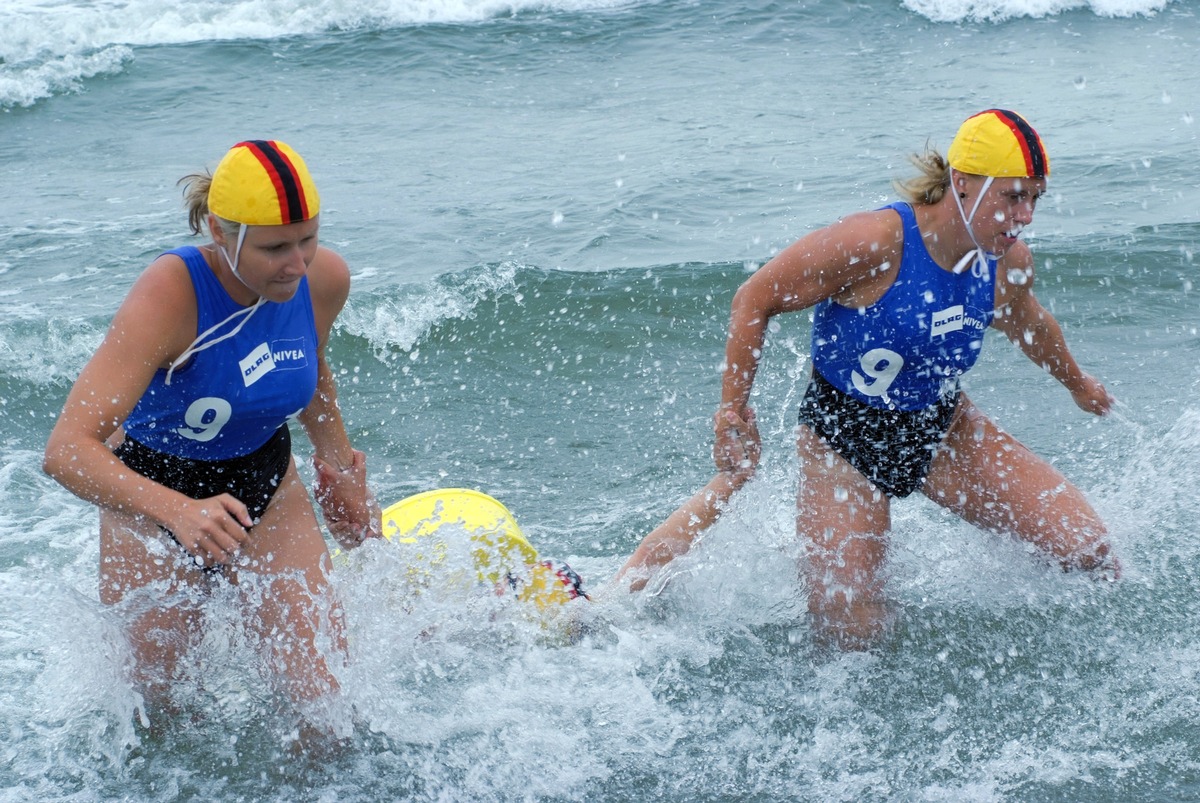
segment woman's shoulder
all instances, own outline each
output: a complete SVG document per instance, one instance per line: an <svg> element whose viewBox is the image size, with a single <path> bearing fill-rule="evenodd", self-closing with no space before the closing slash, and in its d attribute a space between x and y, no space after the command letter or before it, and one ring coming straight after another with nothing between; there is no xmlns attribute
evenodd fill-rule
<svg viewBox="0 0 1200 803"><path fill-rule="evenodd" d="M168 252L157 256L139 275L117 310L110 328L121 333L123 342L138 342L152 346L154 361L180 352L195 335L197 315L196 296L191 277L184 261L180 256Z"/></svg>
<svg viewBox="0 0 1200 803"><path fill-rule="evenodd" d="M193 281L183 256L173 250L158 255L142 272L136 280L127 297L127 301L146 296L152 302L168 306L182 303L195 305L195 294Z"/></svg>
<svg viewBox="0 0 1200 803"><path fill-rule="evenodd" d="M858 211L843 217L828 227L843 239L855 243L864 242L876 248L892 242L902 241L904 232L904 222L900 212L891 206L875 209Z"/></svg>
<svg viewBox="0 0 1200 803"><path fill-rule="evenodd" d="M323 339L331 329L333 321L340 313L349 295L351 279L348 263L337 253L321 245L309 266L307 277L316 325Z"/></svg>
<svg viewBox="0 0 1200 803"><path fill-rule="evenodd" d="M864 274L871 274L874 269L885 263L895 263L903 246L905 229L903 220L896 210L889 207L879 209L860 211L848 215L824 228L822 238L831 245L836 244L836 250L851 267L861 268Z"/></svg>
<svg viewBox="0 0 1200 803"><path fill-rule="evenodd" d="M350 272L347 262L337 252L320 245L308 270L309 283L315 298L319 294L345 297L348 292L350 283Z"/></svg>

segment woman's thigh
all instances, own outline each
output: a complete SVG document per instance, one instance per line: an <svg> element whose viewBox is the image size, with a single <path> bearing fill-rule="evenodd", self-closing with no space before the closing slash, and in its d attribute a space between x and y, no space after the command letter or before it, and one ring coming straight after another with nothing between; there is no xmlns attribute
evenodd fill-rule
<svg viewBox="0 0 1200 803"><path fill-rule="evenodd" d="M199 578L200 570L184 550L163 530L150 520L100 508L100 599L105 604L118 604L131 594L151 586L163 596L168 596L180 587L192 584Z"/></svg>
<svg viewBox="0 0 1200 803"><path fill-rule="evenodd" d="M261 635L270 652L274 671L280 674L295 699L315 699L337 689L338 683L329 665L343 662L347 649L342 611L329 583L330 557L310 500L293 463L259 523L253 530L243 552L229 569L230 579L243 589L251 624Z"/></svg>
<svg viewBox="0 0 1200 803"><path fill-rule="evenodd" d="M1105 526L1079 489L1069 482L1060 472L1007 433L1003 432L964 395L960 410L933 461L923 489L927 497L979 527L1016 536L1030 542L1062 563L1067 568L1096 568L1108 554Z"/></svg>
<svg viewBox="0 0 1200 803"><path fill-rule="evenodd" d="M310 497L299 476L293 459L290 464L276 492L258 524L253 528L238 557L230 567L235 577L248 571L257 575L294 575L300 571L310 584L314 593L325 587L331 565L327 546L318 524Z"/></svg>
<svg viewBox="0 0 1200 803"><path fill-rule="evenodd" d="M143 681L150 696L157 696L161 685L175 677L181 657L198 638L202 603L210 580L179 546L153 522L101 508L99 592L103 604L117 606L125 613L129 640L137 661L135 675Z"/></svg>
<svg viewBox="0 0 1200 803"><path fill-rule="evenodd" d="M804 424L797 428L797 446L800 468L800 477L797 498L797 534L807 545L810 579L815 594L826 595L841 585L856 588L859 594L870 591L873 597L881 582L880 573L887 556L887 533L890 527L890 500Z"/></svg>

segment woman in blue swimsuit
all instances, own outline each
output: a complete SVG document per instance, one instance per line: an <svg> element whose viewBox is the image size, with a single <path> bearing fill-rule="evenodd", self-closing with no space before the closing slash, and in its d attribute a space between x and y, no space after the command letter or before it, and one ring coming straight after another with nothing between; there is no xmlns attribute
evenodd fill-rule
<svg viewBox="0 0 1200 803"><path fill-rule="evenodd" d="M302 158L282 141L247 141L232 147L213 173L187 176L185 193L193 233L208 227L213 241L163 253L141 274L117 312L105 338L72 388L46 447L44 469L69 490L100 507L100 596L103 603L128 607L139 678L150 695L160 694L178 673L183 650L196 640L203 591L220 577L257 592L247 620L261 634L274 672L294 701L313 701L338 689L330 659L340 660L345 647L339 608L329 594L327 549L309 497L292 459L289 420L299 420L314 447L318 498L331 533L347 548L379 533L379 511L367 489L365 456L352 448L339 412L335 383L324 356L326 340L349 292L350 274L342 257L318 244L319 196Z"/></svg>
<svg viewBox="0 0 1200 803"><path fill-rule="evenodd" d="M1104 525L1081 492L1052 467L999 428L958 389L958 378L975 363L987 326L995 327L1067 388L1080 409L1104 416L1114 401L1101 383L1080 369L1067 348L1060 326L1033 294L1034 260L1019 235L1030 222L1051 170L1041 139L1024 118L1007 110L990 109L964 121L945 158L930 149L914 158L921 175L896 185L906 202L851 216L808 235L781 252L741 286L733 301L715 449L719 468L728 469L740 431L727 423L726 412L744 415L771 316L814 307L812 346L813 375L801 407L797 439L801 476L797 500L797 531L807 545L809 608L818 638L851 648L873 644L887 621L882 572L887 554L891 499L918 491L977 526L1023 538L1067 569L1098 570L1114 578L1119 572Z"/></svg>

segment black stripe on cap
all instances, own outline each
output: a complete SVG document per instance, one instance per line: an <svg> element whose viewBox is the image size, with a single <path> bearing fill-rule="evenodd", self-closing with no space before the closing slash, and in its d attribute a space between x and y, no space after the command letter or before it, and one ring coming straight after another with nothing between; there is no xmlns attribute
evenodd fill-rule
<svg viewBox="0 0 1200 803"><path fill-rule="evenodd" d="M252 150L267 171L276 189L280 206L280 215L282 223L296 223L307 219L307 210L300 181L289 160L279 151L274 142L270 141L255 140L243 143Z"/></svg>
<svg viewBox="0 0 1200 803"><path fill-rule="evenodd" d="M1026 164L1029 171L1029 176L1035 178L1046 178L1048 160L1040 137L1030 124L1019 115L1011 111L996 108L995 113L1003 119L1019 138L1026 158Z"/></svg>

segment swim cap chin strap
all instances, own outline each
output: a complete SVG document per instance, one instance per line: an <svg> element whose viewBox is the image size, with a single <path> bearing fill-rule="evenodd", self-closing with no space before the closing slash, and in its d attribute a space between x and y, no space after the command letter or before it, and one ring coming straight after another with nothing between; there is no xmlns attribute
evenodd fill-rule
<svg viewBox="0 0 1200 803"><path fill-rule="evenodd" d="M987 264L989 259L995 260L999 256L986 251L978 241L975 235L971 224L974 216L984 196L995 178L987 175L969 215L965 211L959 192L955 191L953 185L953 168L951 168L951 191L969 236L976 247L974 251L968 251L951 270L954 274L962 273L974 258L979 266L977 275L986 277L988 269Z"/></svg>
<svg viewBox="0 0 1200 803"><path fill-rule="evenodd" d="M220 250L235 277L245 286L253 291L238 270L240 255L248 229L248 225L244 223L239 223L239 228L234 256L230 258L224 246L220 246Z"/></svg>
<svg viewBox="0 0 1200 803"><path fill-rule="evenodd" d="M193 355L236 335L244 326L257 309L268 300L261 294L252 306L236 311L198 336L169 366L164 383L169 386L175 369L184 363ZM252 290L239 272L237 267L248 226L243 223L239 225L239 231L234 255L231 260L223 245L218 245L218 249L229 265L234 276L247 288ZM228 333L204 342L212 334L239 316L243 319Z"/></svg>

